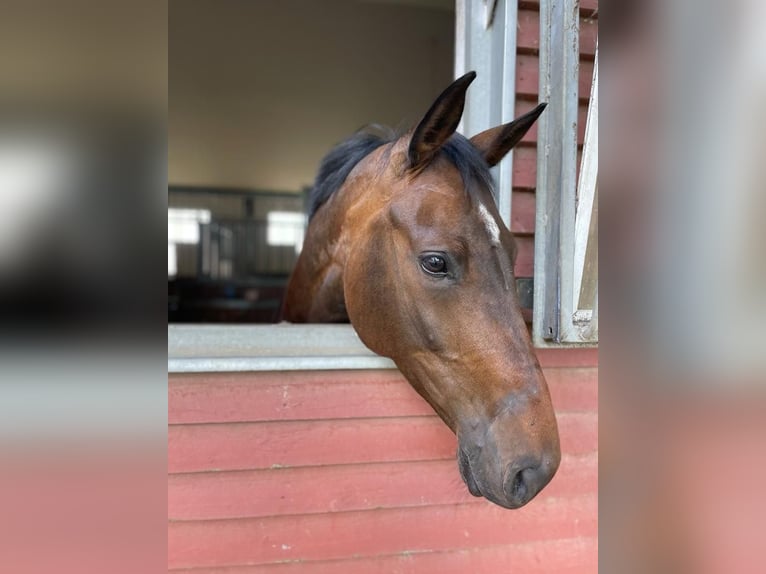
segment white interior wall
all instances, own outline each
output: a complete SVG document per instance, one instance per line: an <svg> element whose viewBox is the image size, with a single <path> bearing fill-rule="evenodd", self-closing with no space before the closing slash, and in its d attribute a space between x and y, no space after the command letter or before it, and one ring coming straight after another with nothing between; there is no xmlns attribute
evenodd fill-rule
<svg viewBox="0 0 766 574"><path fill-rule="evenodd" d="M454 29L454 13L449 2L404 2L368 0L170 0L168 172L169 184L295 191L312 183L318 162L330 147L364 124L375 122L407 128L420 118L435 97L452 80Z"/></svg>

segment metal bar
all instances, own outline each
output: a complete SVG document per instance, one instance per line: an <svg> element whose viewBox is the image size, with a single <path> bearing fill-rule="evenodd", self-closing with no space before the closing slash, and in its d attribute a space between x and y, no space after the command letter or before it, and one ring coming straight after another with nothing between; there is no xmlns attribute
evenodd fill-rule
<svg viewBox="0 0 766 574"><path fill-rule="evenodd" d="M573 304L574 280L574 254L575 216L577 184L577 144L579 64L579 0L564 0L562 4L562 24L560 49L562 66L561 137L560 227L559 238L559 288L561 296L559 298L559 340L566 342L581 342L580 329L575 325L573 320L575 309Z"/></svg>
<svg viewBox="0 0 766 574"><path fill-rule="evenodd" d="M549 103L546 113L540 118L537 165L537 205L535 244L535 304L533 320L533 336L536 344L544 346L561 343L588 343L585 328L574 321L574 248L577 181L577 126L579 59L579 0L540 0L540 99Z"/></svg>
<svg viewBox="0 0 766 574"><path fill-rule="evenodd" d="M535 283L533 318L533 338L536 345L541 346L557 341L559 336L558 307L559 212L560 202L561 143L557 128L561 123L562 108L560 83L552 72L561 62L556 46L559 40L561 21L554 9L556 5L553 0L540 0L539 99L549 102L547 109L538 122L535 247L534 267Z"/></svg>

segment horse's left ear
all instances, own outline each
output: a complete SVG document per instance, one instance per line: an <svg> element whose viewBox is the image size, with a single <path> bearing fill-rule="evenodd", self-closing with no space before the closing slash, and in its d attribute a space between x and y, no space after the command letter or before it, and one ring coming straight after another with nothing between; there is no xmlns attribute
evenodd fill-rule
<svg viewBox="0 0 766 574"><path fill-rule="evenodd" d="M410 141L408 151L409 167L413 170L418 170L427 165L456 130L463 113L467 88L476 77L476 73L472 71L455 80L435 101L416 128Z"/></svg>
<svg viewBox="0 0 766 574"><path fill-rule="evenodd" d="M509 123L486 130L474 136L470 140L475 147L481 152L490 167L494 166L501 161L506 154L520 141L541 114L548 103L541 103L534 109Z"/></svg>

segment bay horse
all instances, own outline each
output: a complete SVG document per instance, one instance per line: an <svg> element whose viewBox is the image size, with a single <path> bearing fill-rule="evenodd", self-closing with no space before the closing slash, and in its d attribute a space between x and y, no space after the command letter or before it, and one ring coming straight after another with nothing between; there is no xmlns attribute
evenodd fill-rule
<svg viewBox="0 0 766 574"><path fill-rule="evenodd" d="M524 506L551 480L560 463L560 450L557 426L549 392L517 300L513 267L517 248L495 205L491 170L524 135L544 110L545 104L507 124L494 127L468 139L455 132L463 112L466 90L477 74L471 72L456 80L438 97L415 129L400 137L362 131L335 147L322 161L310 197L309 222L304 245L288 283L282 317L289 322L350 322L365 345L375 352L392 359L408 381L458 437L458 468L469 491L508 509Z"/></svg>

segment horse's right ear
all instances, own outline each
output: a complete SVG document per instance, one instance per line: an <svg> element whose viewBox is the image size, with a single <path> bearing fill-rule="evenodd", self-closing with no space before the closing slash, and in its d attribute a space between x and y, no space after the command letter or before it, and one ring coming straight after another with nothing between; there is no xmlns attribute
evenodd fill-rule
<svg viewBox="0 0 766 574"><path fill-rule="evenodd" d="M472 71L457 79L437 98L416 128L411 139L408 150L409 168L416 171L427 165L433 158L441 147L456 130L462 116L467 88L476 77L476 73Z"/></svg>
<svg viewBox="0 0 766 574"><path fill-rule="evenodd" d="M501 161L506 154L519 142L546 108L547 103L541 103L537 107L509 123L488 129L472 137L470 141L482 154L491 168Z"/></svg>

